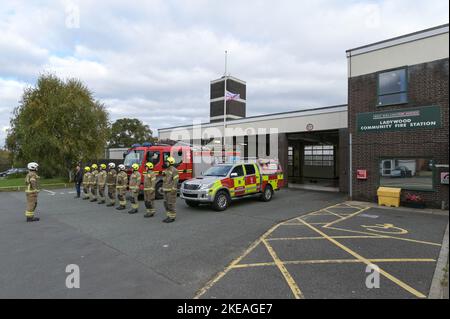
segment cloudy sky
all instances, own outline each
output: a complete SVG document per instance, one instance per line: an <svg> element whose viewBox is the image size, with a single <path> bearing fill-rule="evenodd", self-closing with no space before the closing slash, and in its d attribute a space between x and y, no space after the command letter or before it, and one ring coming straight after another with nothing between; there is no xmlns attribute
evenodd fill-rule
<svg viewBox="0 0 450 319"><path fill-rule="evenodd" d="M49 71L63 78L75 77L81 79L108 108L112 120L124 117L137 117L154 129L176 125L190 124L194 118L207 121L209 114L209 82L224 73L224 49L229 51L229 74L247 81L247 115L254 115L346 103L346 65L345 50L377 41L445 23L449 20L449 0L416 1L404 0L357 1L353 0L316 1L208 0L84 1L80 0L54 1L14 1L0 0L0 146L3 145L12 110L17 104L25 87L34 85L38 75Z"/></svg>

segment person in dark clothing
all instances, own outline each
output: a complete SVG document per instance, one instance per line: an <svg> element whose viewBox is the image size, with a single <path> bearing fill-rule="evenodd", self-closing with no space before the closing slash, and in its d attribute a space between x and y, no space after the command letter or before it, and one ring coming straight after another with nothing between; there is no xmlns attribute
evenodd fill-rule
<svg viewBox="0 0 450 319"><path fill-rule="evenodd" d="M76 171L74 176L74 180L77 194L75 197L76 198L80 198L81 190L81 185L83 181L83 173L81 170L80 164L76 166Z"/></svg>

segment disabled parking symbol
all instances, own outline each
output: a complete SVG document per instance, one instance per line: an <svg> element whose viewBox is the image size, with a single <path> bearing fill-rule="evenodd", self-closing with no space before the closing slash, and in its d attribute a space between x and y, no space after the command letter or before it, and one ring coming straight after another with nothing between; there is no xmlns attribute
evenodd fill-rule
<svg viewBox="0 0 450 319"><path fill-rule="evenodd" d="M377 224L373 225L362 225L360 226L370 231L379 233L392 234L402 235L408 233L408 231L402 228L394 226L393 224Z"/></svg>

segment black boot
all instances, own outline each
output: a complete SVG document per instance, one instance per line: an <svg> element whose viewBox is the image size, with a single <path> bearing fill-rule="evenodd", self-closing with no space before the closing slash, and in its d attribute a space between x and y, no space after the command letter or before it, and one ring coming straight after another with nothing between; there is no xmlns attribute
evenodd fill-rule
<svg viewBox="0 0 450 319"><path fill-rule="evenodd" d="M112 207L116 205L113 203L109 203L105 206L110 207Z"/></svg>
<svg viewBox="0 0 450 319"><path fill-rule="evenodd" d="M120 206L115 209L118 210L122 210L126 209L126 207L122 205L120 205Z"/></svg>
<svg viewBox="0 0 450 319"><path fill-rule="evenodd" d="M90 202L96 202L97 200L98 199L94 199L90 200Z"/></svg>
<svg viewBox="0 0 450 319"><path fill-rule="evenodd" d="M162 221L165 223L171 223L175 221L175 219L167 217L167 218Z"/></svg>
<svg viewBox="0 0 450 319"><path fill-rule="evenodd" d="M153 213L148 213L144 214L144 216L145 218L149 218L154 217L155 214Z"/></svg>
<svg viewBox="0 0 450 319"><path fill-rule="evenodd" d="M33 222L38 221L41 219L37 217L27 217L26 221L29 222Z"/></svg>
<svg viewBox="0 0 450 319"><path fill-rule="evenodd" d="M106 202L102 201L99 201L98 204L104 204Z"/></svg>
<svg viewBox="0 0 450 319"><path fill-rule="evenodd" d="M136 209L131 209L131 210L127 212L130 214L134 214L138 213L138 210Z"/></svg>

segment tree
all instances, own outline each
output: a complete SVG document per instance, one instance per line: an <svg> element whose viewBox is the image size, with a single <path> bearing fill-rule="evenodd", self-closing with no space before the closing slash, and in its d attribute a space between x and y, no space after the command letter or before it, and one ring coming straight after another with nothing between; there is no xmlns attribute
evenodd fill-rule
<svg viewBox="0 0 450 319"><path fill-rule="evenodd" d="M14 161L20 161L25 162L34 161L39 163L41 174L46 177L63 176L65 172L70 172L76 162L96 159L102 157L108 134L108 115L103 104L93 98L92 92L82 83L78 79L61 80L52 74L39 76L36 87L25 88L20 104L13 110L13 116L10 121L11 126L6 141L6 146L13 154Z"/></svg>
<svg viewBox="0 0 450 319"><path fill-rule="evenodd" d="M112 125L110 131L109 144L108 142L109 147L129 147L136 143L151 142L155 140L152 136L152 131L148 125L144 125L141 121L137 119L124 118L116 120Z"/></svg>

